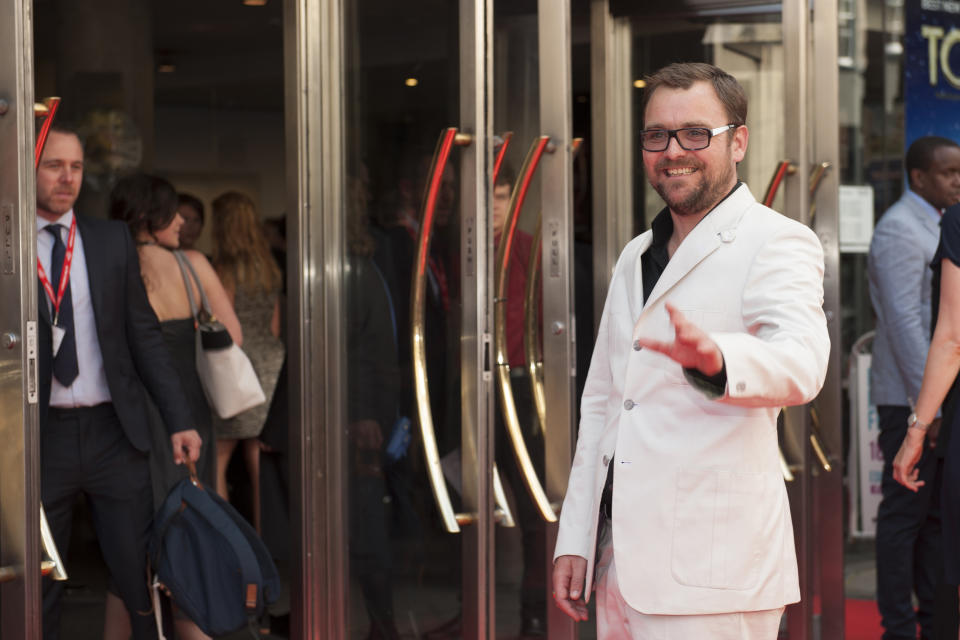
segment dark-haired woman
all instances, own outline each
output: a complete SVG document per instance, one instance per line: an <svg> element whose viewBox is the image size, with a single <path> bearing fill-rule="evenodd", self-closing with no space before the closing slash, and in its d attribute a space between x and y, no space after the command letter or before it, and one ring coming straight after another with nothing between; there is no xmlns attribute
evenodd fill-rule
<svg viewBox="0 0 960 640"><path fill-rule="evenodd" d="M195 326L184 279L173 251L179 248L179 232L184 220L177 212L177 195L172 185L164 179L144 174L137 174L120 179L110 194L110 217L127 222L137 246L142 277L150 304L159 321L164 338L172 356L197 429L204 441L197 467L199 478L212 486L215 472L215 449L210 409L202 391L195 364ZM214 270L203 254L193 249L182 252L192 265L209 300L212 312L227 329L236 343L242 344L241 327L227 295ZM171 448L162 444L167 432L161 423L159 414L153 406L150 414L155 422L151 431L154 437L150 460L155 509L159 507L171 488L187 474L186 468L173 464ZM108 593L105 639L130 637L117 614ZM177 617L175 621L178 637L190 640L207 637L189 620ZM196 285L191 282L193 300L200 300Z"/></svg>

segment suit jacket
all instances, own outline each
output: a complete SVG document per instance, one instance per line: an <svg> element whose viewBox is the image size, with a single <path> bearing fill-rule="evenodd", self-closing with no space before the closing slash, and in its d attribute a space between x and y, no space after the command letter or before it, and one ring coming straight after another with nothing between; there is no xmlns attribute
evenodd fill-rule
<svg viewBox="0 0 960 640"><path fill-rule="evenodd" d="M931 337L931 283L933 274L930 265L938 245L940 234L939 225L914 197L906 194L885 212L876 227L871 242L868 258L869 290L876 317L876 327L872 350L873 356L870 375L872 404L909 406L918 396Z"/></svg>
<svg viewBox="0 0 960 640"><path fill-rule="evenodd" d="M610 286L583 395L579 436L561 516L555 555L573 554L588 559L586 594L591 591L599 505L609 462L615 464L613 498L613 544L620 591L629 606L646 614L703 614L771 609L799 600L798 575L788 500L779 464L776 418L782 406L809 402L819 392L826 374L830 342L822 306L823 253L818 239L811 230L757 203L743 184L700 222L681 243L644 304L640 255L651 245L651 230L630 241L620 256ZM669 341L675 336L664 305L668 300L716 341L726 362L727 386L722 397L710 397L686 377L680 365L656 352L634 348L633 341L640 336Z"/></svg>
<svg viewBox="0 0 960 640"><path fill-rule="evenodd" d="M77 216L77 230L83 243L97 333L112 402L128 439L140 451L149 451L151 440L149 429L145 391L149 392L158 407L170 433L193 428L182 389L155 315L148 301L141 277L138 256L127 226L121 222L91 219ZM41 294L39 309L38 347L41 427L46 424L52 376L52 333L49 307Z"/></svg>

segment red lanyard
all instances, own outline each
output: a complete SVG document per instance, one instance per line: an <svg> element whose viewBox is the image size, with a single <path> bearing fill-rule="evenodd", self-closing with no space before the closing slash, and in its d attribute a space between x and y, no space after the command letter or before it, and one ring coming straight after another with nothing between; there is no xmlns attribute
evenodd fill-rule
<svg viewBox="0 0 960 640"><path fill-rule="evenodd" d="M51 283L43 267L39 258L37 263L39 279L54 309L54 319L53 324L58 325L59 309L62 302L69 279L71 269L76 233L76 217L74 216L71 222L64 260L56 294L55 294ZM59 228L55 231L59 234Z"/></svg>

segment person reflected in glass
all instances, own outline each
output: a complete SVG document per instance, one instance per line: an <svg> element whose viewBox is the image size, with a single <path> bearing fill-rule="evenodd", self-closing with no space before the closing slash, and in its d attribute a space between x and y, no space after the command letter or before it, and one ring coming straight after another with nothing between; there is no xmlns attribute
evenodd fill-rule
<svg viewBox="0 0 960 640"><path fill-rule="evenodd" d="M545 565L546 543L544 521L530 495L515 457L505 423L504 407L498 394L495 429L497 463L514 495L518 522L522 535L523 575L520 595L521 619L521 637L538 637L546 635L546 569ZM531 235L518 228L513 232L506 293L506 335L510 382L518 419L526 445L539 477L543 477L544 441L536 413L524 347L525 304L528 267L534 247ZM504 165L497 177L493 192L493 225L495 246L499 249L505 233L515 175L511 167ZM499 262L494 265L495 281L499 282Z"/></svg>
<svg viewBox="0 0 960 640"><path fill-rule="evenodd" d="M252 500L252 518L255 529L261 532L259 465L261 445L258 439L264 426L285 353L284 345L280 339L281 325L280 297L282 284L281 270L273 258L252 199L238 192L230 191L219 196L212 202L213 263L244 330L243 350L250 360L266 397L266 402L226 420L214 417L217 440L217 492L225 499L229 499L227 468L238 443L242 443L243 456L250 481Z"/></svg>
<svg viewBox="0 0 960 640"><path fill-rule="evenodd" d="M205 221L205 211L203 202L196 197L188 193L179 193L177 211L183 221L180 231L180 249L195 249L201 235Z"/></svg>
<svg viewBox="0 0 960 640"><path fill-rule="evenodd" d="M177 195L172 185L162 178L144 174L136 174L119 180L110 194L110 217L126 222L136 243L141 275L150 305L158 319L165 342L170 353L195 426L205 444L214 442L211 414L197 374L195 347L195 325L184 278L174 253L181 250L179 237L184 222L177 210ZM150 430L153 440L149 458L155 511L159 508L170 490L189 473L184 466L175 464L170 448L164 444L168 436L158 409L149 402ZM194 250L181 251L193 267L210 302L211 310L239 346L244 342L241 327L216 272L203 254ZM104 637L108 640L130 638L130 621L126 609L116 595L108 590ZM211 446L203 446L196 467L199 480L212 486L215 467L215 449ZM208 637L190 620L175 611L174 621L178 638L199 639ZM196 285L191 281L192 294L195 300L200 300Z"/></svg>
<svg viewBox="0 0 960 640"><path fill-rule="evenodd" d="M410 424L400 419L398 396L399 385L397 359L399 340L395 309L386 278L373 259L376 247L374 236L370 233L367 210L367 187L362 179L352 176L348 180L348 204L346 228L348 254L347 269L347 368L348 372L347 411L349 443L349 506L350 527L349 544L351 571L358 581L370 622L367 639L399 639L394 620L392 566L389 511L392 502L387 484L387 469L406 454L406 447L388 449L394 430Z"/></svg>

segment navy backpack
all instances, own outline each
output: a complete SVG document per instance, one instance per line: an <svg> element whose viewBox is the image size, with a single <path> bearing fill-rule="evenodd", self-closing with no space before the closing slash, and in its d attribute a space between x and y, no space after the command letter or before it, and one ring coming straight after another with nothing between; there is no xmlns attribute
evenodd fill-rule
<svg viewBox="0 0 960 640"><path fill-rule="evenodd" d="M281 582L269 552L253 528L233 507L200 483L191 467L191 478L182 479L170 492L155 517L150 549L153 590L167 592L176 605L204 632L212 636L227 634L248 626L252 630L267 605L276 602L281 592Z"/></svg>

